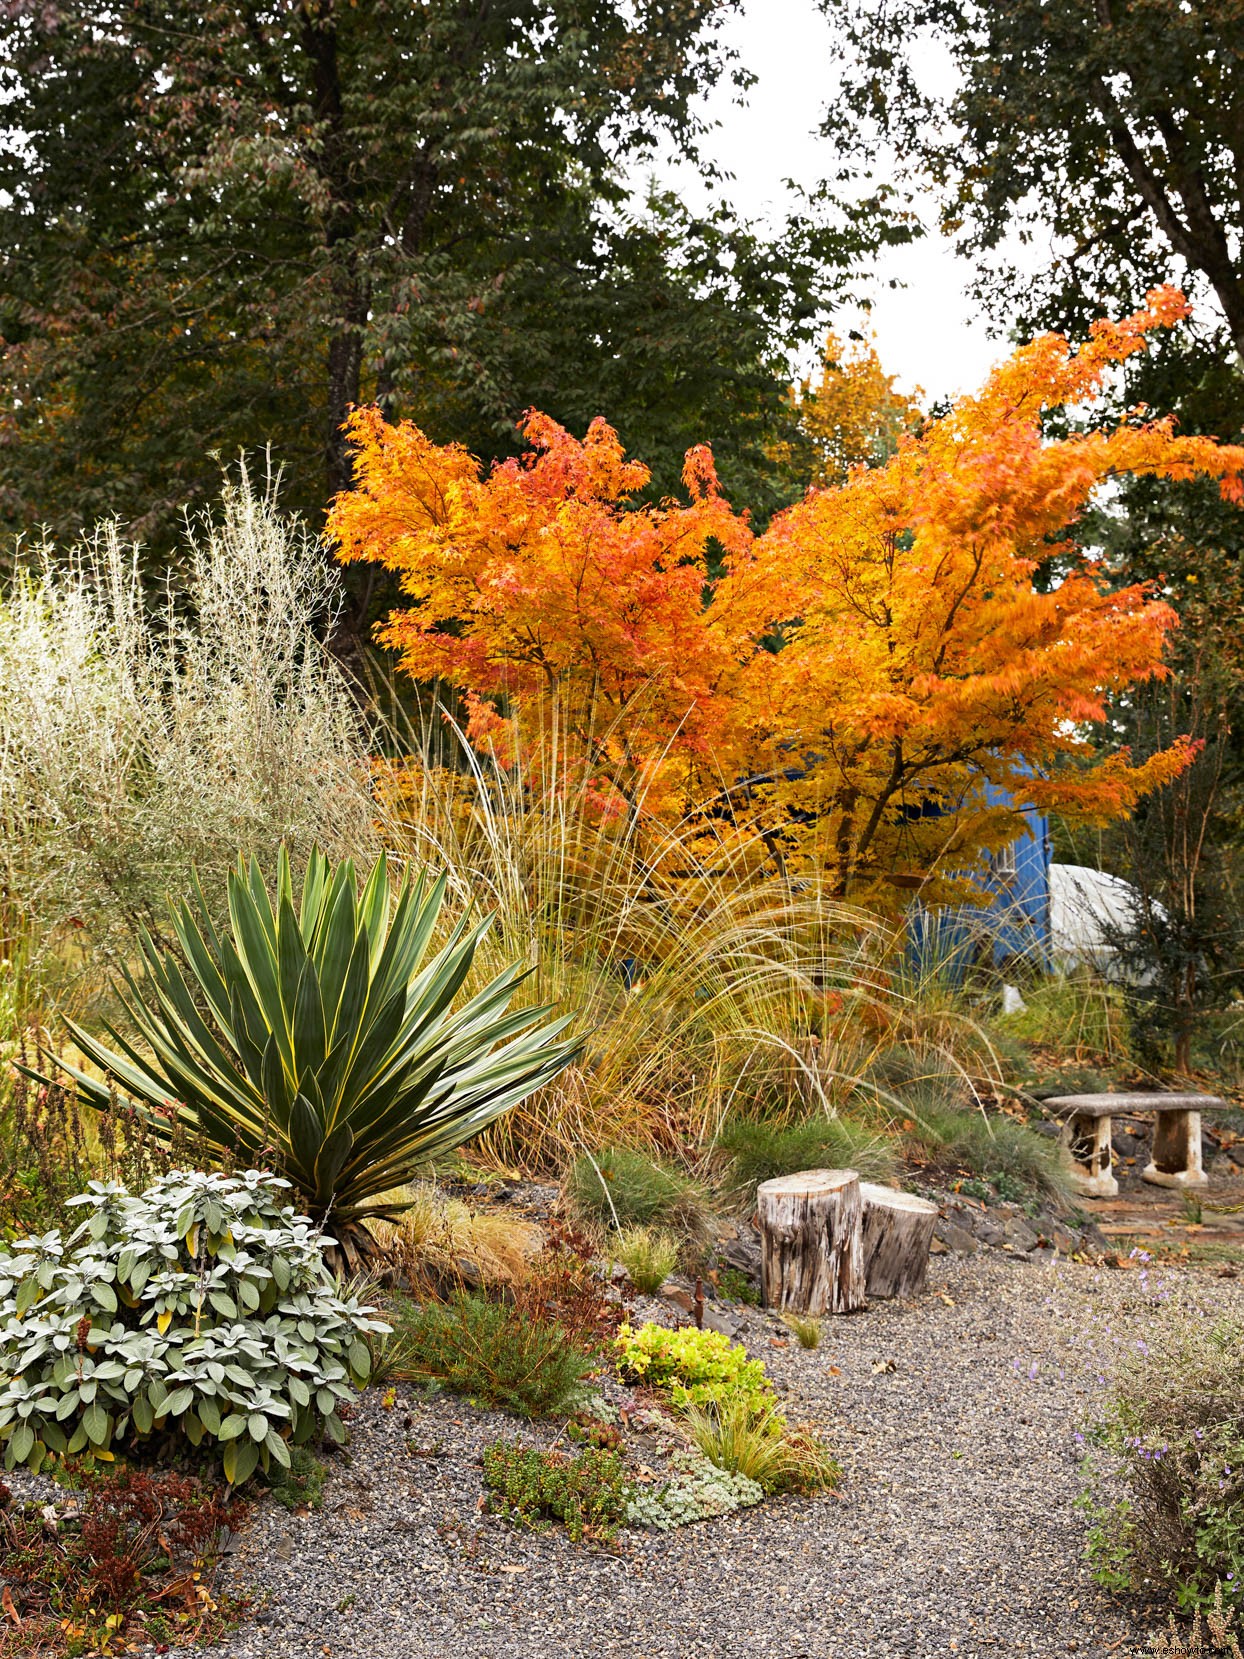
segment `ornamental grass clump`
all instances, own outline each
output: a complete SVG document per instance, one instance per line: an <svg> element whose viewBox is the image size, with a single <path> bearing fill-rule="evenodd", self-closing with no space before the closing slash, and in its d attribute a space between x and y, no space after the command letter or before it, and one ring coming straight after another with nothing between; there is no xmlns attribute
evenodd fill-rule
<svg viewBox="0 0 1244 1659"><path fill-rule="evenodd" d="M542 1023L547 1007L510 1008L525 970L509 965L454 1010L491 920L470 926L461 917L429 958L448 879L406 878L395 898L383 854L361 887L349 859L333 867L313 849L297 904L289 856L282 847L274 896L269 893L256 861L240 862L228 881L229 931L218 932L201 890L170 911L176 953L142 933L143 979L124 971L126 1015L149 1053L109 1025L118 1053L75 1024L69 1026L79 1049L105 1073L106 1082L62 1060L88 1104L106 1110L115 1087L130 1097L158 1133L184 1123L234 1162L274 1160L310 1216L329 1231L352 1269L376 1249L367 1222L401 1215L402 1191L429 1162L473 1136L570 1064L581 1044L562 1038L568 1018Z"/></svg>
<svg viewBox="0 0 1244 1659"><path fill-rule="evenodd" d="M638 1226L655 1225L699 1238L705 1230L704 1196L691 1180L633 1148L619 1145L579 1157L568 1171L564 1187L571 1210L585 1221L620 1230Z"/></svg>
<svg viewBox="0 0 1244 1659"><path fill-rule="evenodd" d="M406 1304L396 1310L394 1335L382 1362L384 1374L401 1381L437 1385L485 1405L497 1406L525 1417L571 1416L582 1404L586 1393L585 1381L595 1365L592 1355L573 1342L562 1325L506 1304L459 1292L444 1303Z"/></svg>
<svg viewBox="0 0 1244 1659"><path fill-rule="evenodd" d="M389 1329L355 1298L342 1296L325 1262L323 1237L309 1220L280 1202L289 1184L254 1170L239 1176L174 1171L137 1197L116 1184L96 1182L74 1202L90 1213L67 1241L56 1231L22 1241L0 1256L0 1437L7 1469L23 1464L37 1471L48 1455L135 1455L183 1443L221 1453L225 1478L239 1485L259 1467L290 1466L290 1448L318 1434L345 1441L341 1407L369 1380L372 1339Z"/></svg>
<svg viewBox="0 0 1244 1659"><path fill-rule="evenodd" d="M678 1239L670 1233L645 1227L626 1228L619 1234L613 1247L614 1253L626 1272L632 1286L641 1295L655 1295L677 1266L680 1252Z"/></svg>
<svg viewBox="0 0 1244 1659"><path fill-rule="evenodd" d="M1244 1327L1234 1320L1208 1324L1196 1317L1175 1317L1122 1359L1106 1411L1089 1435L1085 1505L1092 1520L1089 1551L1099 1581L1116 1588L1160 1585L1185 1609L1210 1608L1219 1582L1230 1604L1244 1601Z"/></svg>

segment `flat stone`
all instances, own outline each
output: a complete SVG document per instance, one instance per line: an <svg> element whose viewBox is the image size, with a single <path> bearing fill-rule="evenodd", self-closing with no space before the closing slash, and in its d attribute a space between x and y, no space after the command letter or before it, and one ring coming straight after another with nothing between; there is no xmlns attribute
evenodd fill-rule
<svg viewBox="0 0 1244 1659"><path fill-rule="evenodd" d="M980 1245L972 1233L948 1220L940 1219L934 1229L935 1237L941 1241L949 1250L959 1254L974 1254L979 1251Z"/></svg>
<svg viewBox="0 0 1244 1659"><path fill-rule="evenodd" d="M1006 1240L1014 1250L1025 1252L1030 1251L1038 1245L1040 1236L1025 1220L1019 1217L1015 1217L1007 1222L1005 1229Z"/></svg>

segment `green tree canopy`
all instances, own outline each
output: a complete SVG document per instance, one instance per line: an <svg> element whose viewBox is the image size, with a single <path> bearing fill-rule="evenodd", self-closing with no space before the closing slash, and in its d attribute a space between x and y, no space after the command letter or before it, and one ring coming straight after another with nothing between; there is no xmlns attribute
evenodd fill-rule
<svg viewBox="0 0 1244 1659"><path fill-rule="evenodd" d="M886 143L910 176L933 182L940 195L943 228L959 234L962 251L980 257L987 273L980 286L999 312L1024 325L1039 318L1075 330L1106 309L1128 306L1150 286L1183 271L1217 302L1236 353L1244 347L1244 0L844 0L821 0L842 31L848 64L844 88L827 116L826 130L866 165ZM1024 241L1050 234L1056 253L1042 282L1006 269L1003 244L1009 233ZM938 49L949 54L954 73L930 73L930 59Z"/></svg>
<svg viewBox="0 0 1244 1659"><path fill-rule="evenodd" d="M811 211L769 243L721 211L697 218L666 196L635 207L631 187L644 155L664 141L694 155L701 129L693 100L723 77L747 81L720 41L719 25L736 0L239 0L15 0L0 11L0 364L0 528L24 529L44 519L63 534L112 511L157 540L172 515L218 481L216 460L270 442L289 479L288 500L315 515L350 476L340 425L351 402L372 399L486 455L512 450L520 412L537 404L577 427L604 411L672 485L684 444L714 436L728 486L776 505L770 429L784 417L785 349L808 332L869 236Z"/></svg>

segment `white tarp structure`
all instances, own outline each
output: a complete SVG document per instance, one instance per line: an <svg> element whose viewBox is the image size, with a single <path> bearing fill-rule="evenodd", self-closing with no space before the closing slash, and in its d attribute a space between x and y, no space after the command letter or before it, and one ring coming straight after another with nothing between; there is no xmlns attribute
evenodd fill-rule
<svg viewBox="0 0 1244 1659"><path fill-rule="evenodd" d="M1087 867L1052 863L1049 870L1051 947L1054 966L1063 970L1083 964L1110 977L1116 966L1116 952L1106 939L1106 929L1129 930L1136 924L1138 894L1134 888L1121 878Z"/></svg>

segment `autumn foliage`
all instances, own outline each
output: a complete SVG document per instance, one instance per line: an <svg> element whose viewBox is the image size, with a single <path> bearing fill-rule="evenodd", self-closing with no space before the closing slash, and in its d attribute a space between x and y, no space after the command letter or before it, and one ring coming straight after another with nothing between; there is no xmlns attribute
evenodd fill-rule
<svg viewBox="0 0 1244 1659"><path fill-rule="evenodd" d="M647 474L599 419L581 443L542 414L527 418L531 454L485 473L466 452L360 409L349 423L357 454L357 489L337 497L329 523L344 559L375 559L396 571L412 604L391 616L379 635L418 680L442 679L465 696L473 738L512 766L516 733L533 779L551 766L590 777L593 810L685 818L697 827L706 858L715 843L750 844L769 869L819 871L832 891L864 899L922 884L931 897L950 896L984 852L1015 837L1018 808L1030 803L1093 822L1118 816L1186 766L1192 749L1183 741L1139 766L1092 743L1111 693L1164 673L1161 653L1175 615L1148 585L1112 588L1075 533L1096 488L1120 474L1217 478L1226 497L1240 500L1244 450L1177 433L1141 412L1123 424L1050 440L1042 430L1048 412L1090 404L1108 371L1187 309L1175 289L1158 289L1135 317L1098 324L1078 351L1052 333L1023 348L944 418L903 436L885 466L854 469L838 487L814 488L758 537L719 495L707 449L688 452L685 503L642 504ZM1015 807L986 805L987 783L1007 789Z"/></svg>

